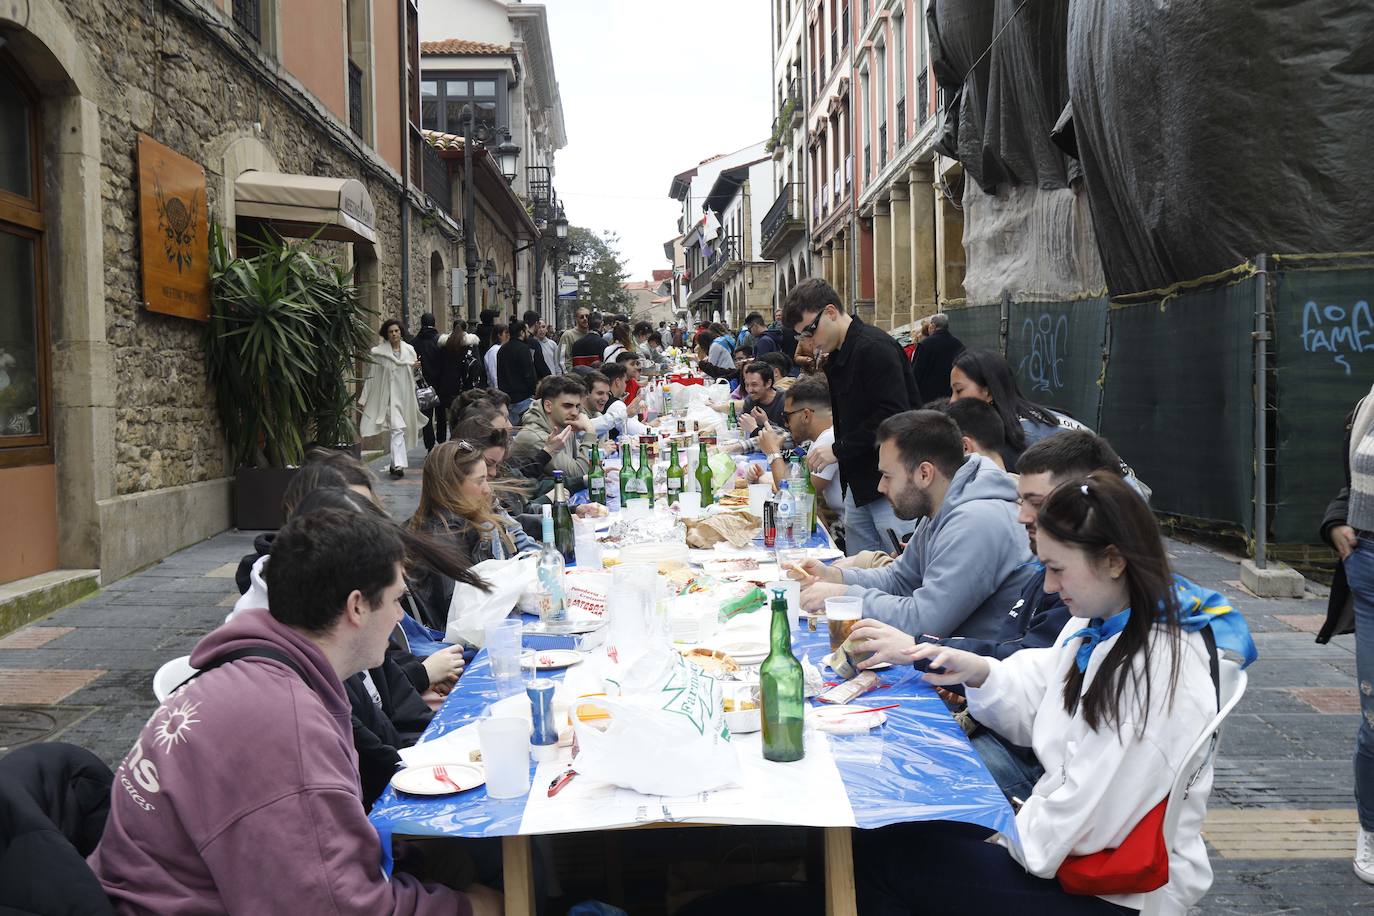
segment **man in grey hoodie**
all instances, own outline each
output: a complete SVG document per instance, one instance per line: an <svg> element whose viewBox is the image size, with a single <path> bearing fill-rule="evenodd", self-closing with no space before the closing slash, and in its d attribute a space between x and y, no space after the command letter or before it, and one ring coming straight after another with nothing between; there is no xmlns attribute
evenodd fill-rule
<svg viewBox="0 0 1374 916"><path fill-rule="evenodd" d="M810 560L803 566L808 575L801 598L804 610L821 609L826 598L844 593L863 597L865 618L881 621L916 637L923 634L991 638L1032 571L1027 534L1017 522L1017 490L1012 478L981 455L965 456L960 430L950 418L936 410L916 410L893 415L879 426L875 437L879 447L879 492L889 498L899 519L921 519L901 556L890 566L874 569L836 569Z"/></svg>

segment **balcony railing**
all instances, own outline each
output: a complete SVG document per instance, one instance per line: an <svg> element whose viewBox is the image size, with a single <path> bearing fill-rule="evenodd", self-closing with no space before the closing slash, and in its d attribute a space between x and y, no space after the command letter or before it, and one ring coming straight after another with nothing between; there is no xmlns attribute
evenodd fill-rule
<svg viewBox="0 0 1374 916"><path fill-rule="evenodd" d="M927 70L922 70L917 77L917 93L916 122L918 129L927 120L929 104L929 76Z"/></svg>
<svg viewBox="0 0 1374 916"><path fill-rule="evenodd" d="M797 232L804 231L804 215L805 185L799 182L790 182L783 185L780 193L763 219L761 225L761 248L764 256L770 256L772 246Z"/></svg>
<svg viewBox="0 0 1374 916"><path fill-rule="evenodd" d="M235 0L232 4L232 16L234 23L255 41L261 42L261 11L260 0Z"/></svg>
<svg viewBox="0 0 1374 916"><path fill-rule="evenodd" d="M453 207L452 181L446 164L435 148L428 143L424 143L422 179L425 194L444 212L452 215Z"/></svg>
<svg viewBox="0 0 1374 916"><path fill-rule="evenodd" d="M896 148L899 149L903 146L906 140L906 100L903 98L896 103L896 133L895 140Z"/></svg>
<svg viewBox="0 0 1374 916"><path fill-rule="evenodd" d="M363 132L363 70L351 60L347 63L349 123L350 129L355 135L362 136Z"/></svg>
<svg viewBox="0 0 1374 916"><path fill-rule="evenodd" d="M884 120L879 126L878 138L879 152L879 168L880 170L886 166L888 157L887 142L887 124Z"/></svg>
<svg viewBox="0 0 1374 916"><path fill-rule="evenodd" d="M739 235L725 235L717 239L711 258L702 266L691 282L691 294L695 295L710 287L723 266L731 261L738 260L741 248Z"/></svg>

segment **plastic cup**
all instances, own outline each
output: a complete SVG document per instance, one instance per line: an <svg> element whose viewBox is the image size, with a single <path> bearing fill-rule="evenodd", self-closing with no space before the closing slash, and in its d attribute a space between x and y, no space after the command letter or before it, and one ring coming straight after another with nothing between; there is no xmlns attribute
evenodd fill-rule
<svg viewBox="0 0 1374 916"><path fill-rule="evenodd" d="M497 683L498 693L504 697L521 690L521 658L523 625L521 621L507 619L488 625L485 629L485 646L490 662L492 674Z"/></svg>
<svg viewBox="0 0 1374 916"><path fill-rule="evenodd" d="M825 599L826 616L828 621L831 652L837 650L848 637L855 624L862 618L862 598L855 596L836 596Z"/></svg>
<svg viewBox="0 0 1374 916"><path fill-rule="evenodd" d="M801 585L799 581L789 579L769 582L765 586L765 590L771 600L774 589L784 589L787 601L787 614L790 628L795 631L799 625L801 609L801 603L800 599Z"/></svg>
<svg viewBox="0 0 1374 916"><path fill-rule="evenodd" d="M487 795L492 798L514 798L527 794L530 788L530 723L523 718L510 716L481 719L478 723L478 736L486 777Z"/></svg>
<svg viewBox="0 0 1374 916"><path fill-rule="evenodd" d="M684 491L679 494L678 500L678 504L680 512L683 517L695 517L699 515L701 510L701 501L702 495L700 491Z"/></svg>
<svg viewBox="0 0 1374 916"><path fill-rule="evenodd" d="M770 483L758 483L748 485L749 505L750 513L756 517L762 519L764 510L764 504L772 496L774 486Z"/></svg>
<svg viewBox="0 0 1374 916"><path fill-rule="evenodd" d="M597 540L597 525L599 520L594 518L574 518L574 539L575 562L578 568L598 569L602 566L601 546Z"/></svg>
<svg viewBox="0 0 1374 916"><path fill-rule="evenodd" d="M650 505L648 499L631 499L626 502L625 509L625 519L631 521L649 517L650 511Z"/></svg>

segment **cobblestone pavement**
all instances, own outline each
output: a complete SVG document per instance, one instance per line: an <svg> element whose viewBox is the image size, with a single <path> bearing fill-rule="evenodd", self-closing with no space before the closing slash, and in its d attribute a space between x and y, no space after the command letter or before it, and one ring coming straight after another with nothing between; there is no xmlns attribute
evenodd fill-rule
<svg viewBox="0 0 1374 916"><path fill-rule="evenodd" d="M1349 865L1354 833L1351 757L1358 718L1353 637L1341 637L1322 647L1312 641L1325 609L1325 590L1313 584L1304 600L1262 600L1242 592L1236 559L1172 539L1168 546L1177 571L1230 596L1248 618L1262 657L1251 670L1248 694L1229 722L1222 742L1206 832L1217 880L1197 914L1342 914L1374 910L1374 890L1357 881ZM46 735L88 747L113 766L124 754L154 706L152 674L163 661L189 652L197 640L221 621L237 595L232 576L240 557L251 551L253 533L229 531L172 556L0 640L0 744ZM381 494L394 517L407 518L418 501L422 449L418 449L406 478L391 481L379 460Z"/></svg>

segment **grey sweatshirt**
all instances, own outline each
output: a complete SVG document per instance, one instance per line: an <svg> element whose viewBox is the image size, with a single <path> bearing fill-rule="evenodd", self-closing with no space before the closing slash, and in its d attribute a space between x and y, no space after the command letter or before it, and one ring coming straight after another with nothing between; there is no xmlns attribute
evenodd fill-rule
<svg viewBox="0 0 1374 916"><path fill-rule="evenodd" d="M881 620L915 636L994 638L1006 613L1033 572L1027 534L1017 520L1017 491L1013 479L985 457L971 455L954 475L940 509L920 522L901 556L891 566L875 569L845 569L842 576L850 594L864 597L864 617Z"/></svg>

